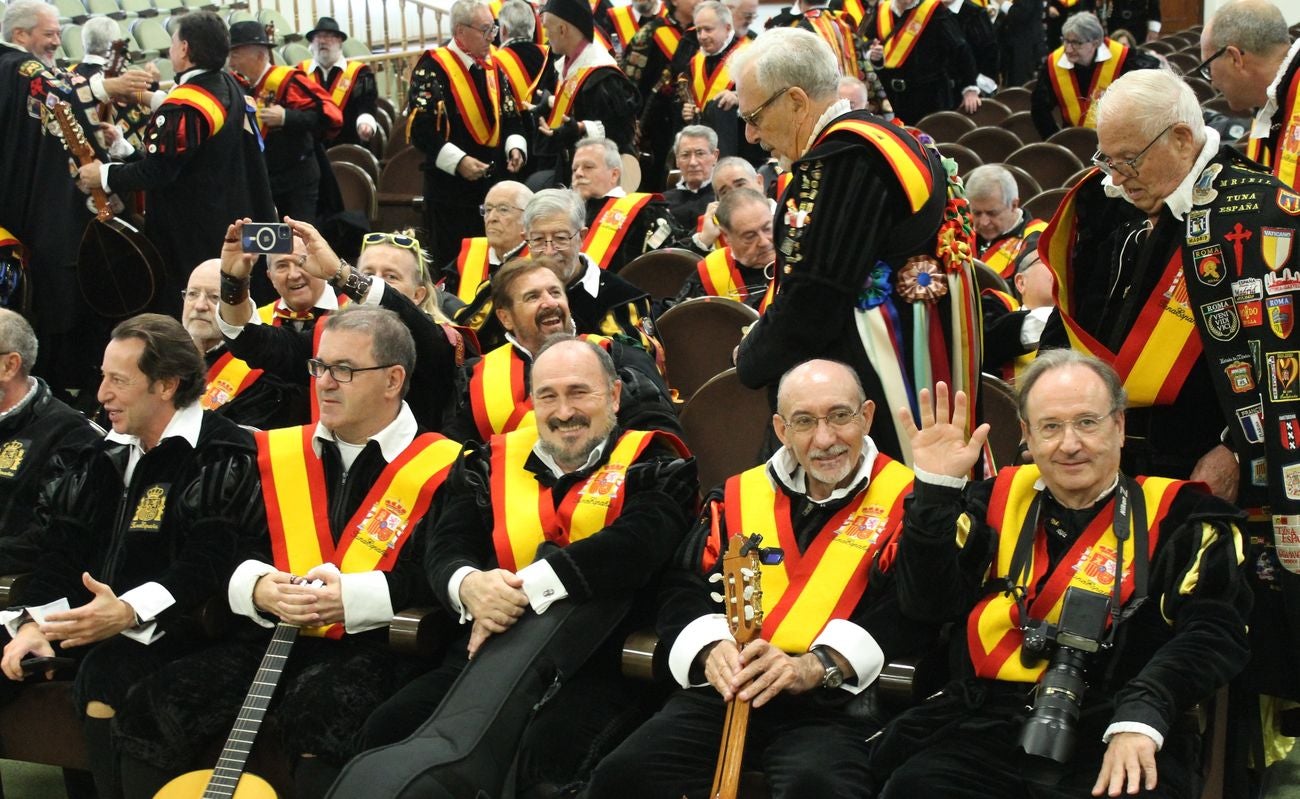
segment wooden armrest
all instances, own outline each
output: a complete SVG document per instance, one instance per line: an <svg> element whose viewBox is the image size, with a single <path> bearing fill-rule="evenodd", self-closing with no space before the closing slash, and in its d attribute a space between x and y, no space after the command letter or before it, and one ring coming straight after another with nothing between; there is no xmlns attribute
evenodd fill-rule
<svg viewBox="0 0 1300 799"><path fill-rule="evenodd" d="M431 658L436 657L445 647L451 638L449 628L451 621L450 616L439 607L417 607L405 609L395 614L389 626L389 646L397 652Z"/></svg>
<svg viewBox="0 0 1300 799"><path fill-rule="evenodd" d="M652 629L647 628L634 631L628 635L622 647L621 666L622 674L627 678L649 681L654 681L654 661L659 639L657 635Z"/></svg>
<svg viewBox="0 0 1300 799"><path fill-rule="evenodd" d="M8 608L18 603L23 587L30 575L24 574L0 576L0 608Z"/></svg>

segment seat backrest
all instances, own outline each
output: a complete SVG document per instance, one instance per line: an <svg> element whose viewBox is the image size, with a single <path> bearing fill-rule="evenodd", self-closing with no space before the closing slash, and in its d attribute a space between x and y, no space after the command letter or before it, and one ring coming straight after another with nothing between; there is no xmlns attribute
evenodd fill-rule
<svg viewBox="0 0 1300 799"><path fill-rule="evenodd" d="M258 13L257 21L263 25L274 25L275 43L282 43L286 41L286 36L294 33L288 20L279 12L272 8L263 7Z"/></svg>
<svg viewBox="0 0 1300 799"><path fill-rule="evenodd" d="M1083 168L1084 164L1073 152L1058 144L1043 142L1036 142L1024 146L1006 158L1003 162L1022 167L1032 175L1042 188L1055 188L1064 185L1067 179Z"/></svg>
<svg viewBox="0 0 1300 799"><path fill-rule="evenodd" d="M974 129L977 125L969 116L953 111L940 111L929 114L916 123L916 127L928 134L937 142L955 142L965 133Z"/></svg>
<svg viewBox="0 0 1300 799"><path fill-rule="evenodd" d="M367 149L355 144L345 143L332 146L326 152L328 160L332 163L337 162L350 163L361 167L371 178L377 186L380 175L380 165L378 159Z"/></svg>
<svg viewBox="0 0 1300 799"><path fill-rule="evenodd" d="M994 163L1002 161L1009 155L1024 145L1015 134L999 127L990 127L977 128L962 136L957 143L970 148L986 163Z"/></svg>
<svg viewBox="0 0 1300 799"><path fill-rule="evenodd" d="M1014 389L998 377L983 372L981 379L980 403L982 411L982 420L990 425L988 443L995 465L999 468L1016 464L1021 437Z"/></svg>
<svg viewBox="0 0 1300 799"><path fill-rule="evenodd" d="M1170 66L1174 68L1180 74L1187 74L1193 71L1199 63L1199 59L1189 53L1177 52L1166 56L1166 60Z"/></svg>
<svg viewBox="0 0 1300 799"><path fill-rule="evenodd" d="M982 100L979 108L970 116L977 126L992 125L997 125L1011 115L1012 109L995 98L987 99Z"/></svg>
<svg viewBox="0 0 1300 799"><path fill-rule="evenodd" d="M353 163L338 161L331 161L331 167L339 187L345 211L360 211L365 214L367 219L373 222L378 219L377 191L374 183L369 174L361 167Z"/></svg>
<svg viewBox="0 0 1300 799"><path fill-rule="evenodd" d="M744 329L758 320L758 313L744 304L728 298L714 297L701 297L678 304L661 315L655 322L658 337L664 346L668 385L677 391L678 398L688 399L713 377L732 366L732 353L742 337Z"/></svg>
<svg viewBox="0 0 1300 799"><path fill-rule="evenodd" d="M385 159L390 159L409 145L407 134L407 126L408 118L404 116L394 117L393 127L388 137L383 153Z"/></svg>
<svg viewBox="0 0 1300 799"><path fill-rule="evenodd" d="M86 4L88 11L92 14L100 14L109 15L121 13L122 9L117 0L87 0Z"/></svg>
<svg viewBox="0 0 1300 799"><path fill-rule="evenodd" d="M1030 110L1032 96L1032 92L1024 87L1016 86L1010 86L1000 90L994 95L994 99L1008 107L1012 113Z"/></svg>
<svg viewBox="0 0 1300 799"><path fill-rule="evenodd" d="M286 64L295 66L312 56L308 48L297 42L285 44L281 51Z"/></svg>
<svg viewBox="0 0 1300 799"><path fill-rule="evenodd" d="M701 487L704 494L728 478L762 462L760 455L772 417L766 391L750 389L741 384L733 367L717 375L700 388L683 409L680 419L685 440L697 459Z"/></svg>
<svg viewBox="0 0 1300 799"><path fill-rule="evenodd" d="M373 55L363 39L353 36L344 41L342 47L342 51L345 57L354 58Z"/></svg>
<svg viewBox="0 0 1300 799"><path fill-rule="evenodd" d="M141 49L150 53L156 52L161 56L167 56L171 43L171 38L157 18L145 18L136 20L131 27L131 32Z"/></svg>
<svg viewBox="0 0 1300 799"><path fill-rule="evenodd" d="M1011 293L1009 285L1001 275L982 261L974 260L974 273L977 287L981 292L986 289L991 289L1005 293Z"/></svg>
<svg viewBox="0 0 1300 799"><path fill-rule="evenodd" d="M226 19L228 25L233 25L239 22L252 21L256 21L254 15L249 11L245 9L237 9L227 14Z"/></svg>
<svg viewBox="0 0 1300 799"><path fill-rule="evenodd" d="M84 58L84 51L81 31L83 26L72 24L63 26L61 33L62 47L65 55L69 60L78 61Z"/></svg>
<svg viewBox="0 0 1300 799"><path fill-rule="evenodd" d="M135 13L137 16L144 17L156 15L157 11L153 5L152 0L122 0L121 7L124 11Z"/></svg>
<svg viewBox="0 0 1300 799"><path fill-rule="evenodd" d="M1041 141L1041 138L1033 121L1031 112L1027 110L1014 113L1000 123L1000 127L1013 133L1024 143Z"/></svg>
<svg viewBox="0 0 1300 799"><path fill-rule="evenodd" d="M84 4L81 0L55 0L54 3L60 17L65 17L76 21L80 19L84 19L87 15L87 10Z"/></svg>
<svg viewBox="0 0 1300 799"><path fill-rule="evenodd" d="M1089 163L1097 150L1097 135L1095 129L1084 127L1072 126L1063 128L1048 138L1048 142L1061 145L1076 155L1085 164Z"/></svg>
<svg viewBox="0 0 1300 799"><path fill-rule="evenodd" d="M666 248L647 252L637 257L623 267L619 272L619 277L646 292L654 299L675 297L688 276L697 269L696 264L702 259L698 254L688 250L677 248Z"/></svg>
<svg viewBox="0 0 1300 799"><path fill-rule="evenodd" d="M1055 213L1062 200L1070 190L1064 187L1060 187L1046 190L1022 203L1022 207L1028 217L1050 220Z"/></svg>
<svg viewBox="0 0 1300 799"><path fill-rule="evenodd" d="M408 147L389 161L382 171L378 185L380 193L389 194L400 194L412 196L421 196L424 190L423 177L420 167L424 159L423 152L413 147Z"/></svg>
<svg viewBox="0 0 1300 799"><path fill-rule="evenodd" d="M173 65L170 58L160 57L153 60L160 74L159 81L165 81L173 80L175 74Z"/></svg>
<svg viewBox="0 0 1300 799"><path fill-rule="evenodd" d="M965 175L975 168L983 164L983 159L975 152L962 144L949 142L937 143L937 148L941 155L952 158L958 165L958 175Z"/></svg>

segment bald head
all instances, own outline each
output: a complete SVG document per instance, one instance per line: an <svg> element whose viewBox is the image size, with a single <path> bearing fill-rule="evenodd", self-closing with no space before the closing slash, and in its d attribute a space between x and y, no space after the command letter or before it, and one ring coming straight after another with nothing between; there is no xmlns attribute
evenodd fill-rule
<svg viewBox="0 0 1300 799"><path fill-rule="evenodd" d="M850 487L861 464L875 405L867 400L856 373L843 363L826 360L812 360L796 366L783 376L778 387L778 412L773 418L774 429L779 440L801 468L808 496L815 501L827 500L835 490Z"/></svg>
<svg viewBox="0 0 1300 799"><path fill-rule="evenodd" d="M786 400L808 386L818 386L846 392L859 405L867 399L865 392L857 375L851 368L842 362L825 359L813 359L802 363L790 369L781 379L778 385L778 396L777 407L779 413L785 414Z"/></svg>
<svg viewBox="0 0 1300 799"><path fill-rule="evenodd" d="M182 324L203 354L221 342L222 336L216 322L216 313L219 302L220 280L220 259L212 259L201 262L192 272L186 287L181 317Z"/></svg>

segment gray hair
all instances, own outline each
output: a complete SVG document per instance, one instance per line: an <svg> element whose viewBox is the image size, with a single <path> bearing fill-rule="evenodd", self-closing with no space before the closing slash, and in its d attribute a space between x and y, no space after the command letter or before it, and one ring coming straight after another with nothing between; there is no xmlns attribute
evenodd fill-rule
<svg viewBox="0 0 1300 799"><path fill-rule="evenodd" d="M1025 372L1017 378L1017 411L1019 420L1029 425L1027 409L1029 395L1033 387L1046 373L1058 369L1076 366L1091 369L1103 382L1111 401L1110 412L1123 411L1127 406L1127 397L1122 380L1111 365L1096 358L1071 349L1040 350Z"/></svg>
<svg viewBox="0 0 1300 799"><path fill-rule="evenodd" d="M560 215L568 216L573 231L581 231L585 225L585 205L577 193L568 189L545 189L534 194L525 208L522 221L524 230L528 231L539 218Z"/></svg>
<svg viewBox="0 0 1300 799"><path fill-rule="evenodd" d="M575 156L578 150L589 147L601 147L603 151L603 160L606 167L610 169L622 169L622 161L617 144L607 138L588 137L578 141L574 151Z"/></svg>
<svg viewBox="0 0 1300 799"><path fill-rule="evenodd" d="M1147 138L1152 139L1167 127L1181 123L1191 128L1194 143L1201 145L1205 142L1205 126L1198 99L1188 84L1167 69L1141 69L1127 73L1113 82L1095 105L1098 128L1111 114L1125 119Z"/></svg>
<svg viewBox="0 0 1300 799"><path fill-rule="evenodd" d="M472 26L474 13L480 8L490 8L484 0L457 0L451 5L450 17L453 28L460 25Z"/></svg>
<svg viewBox="0 0 1300 799"><path fill-rule="evenodd" d="M1067 18L1062 27L1062 37L1069 35L1076 35L1080 39L1086 42L1099 41L1105 37L1105 31L1097 16L1090 12L1078 12Z"/></svg>
<svg viewBox="0 0 1300 799"><path fill-rule="evenodd" d="M968 198L989 196L995 193L999 194L1005 205L1009 206L1019 198L1018 187L1013 175L1001 165L989 164L974 168L965 178L966 194Z"/></svg>
<svg viewBox="0 0 1300 799"><path fill-rule="evenodd" d="M602 347L584 338L580 338L568 333L557 333L547 338L533 359L534 366L544 353L556 347L565 346L572 342L579 347L588 349L594 354L606 379L607 388L612 391L618 378L616 368L610 354Z"/></svg>
<svg viewBox="0 0 1300 799"><path fill-rule="evenodd" d="M20 358L19 374L26 378L36 360L38 352L38 340L30 324L21 314L8 309L0 308L0 352L16 352Z"/></svg>
<svg viewBox="0 0 1300 799"><path fill-rule="evenodd" d="M81 37L85 53L101 56L107 56L111 49L112 43L120 36L118 24L111 17L97 16L87 20L81 31Z"/></svg>
<svg viewBox="0 0 1300 799"><path fill-rule="evenodd" d="M41 15L45 14L52 15L57 19L59 15L56 6L37 0L15 0L5 8L2 25L0 23L0 37L4 42L13 43L13 37L16 30L32 30L38 25Z"/></svg>
<svg viewBox="0 0 1300 799"><path fill-rule="evenodd" d="M704 10L712 10L715 14L720 24L729 27L733 27L733 16L730 8L717 0L702 0L695 7L693 11L693 18L698 16L699 13Z"/></svg>
<svg viewBox="0 0 1300 799"><path fill-rule="evenodd" d="M675 136L672 149L675 154L683 138L701 138L707 140L710 151L718 151L718 137L716 131L707 125L689 125L682 128ZM716 0L706 0L706 2L716 2Z"/></svg>
<svg viewBox="0 0 1300 799"><path fill-rule="evenodd" d="M536 17L530 5L522 0L509 0L502 5L498 15L498 21L502 30L501 37L503 41L513 38L531 38L535 35Z"/></svg>
<svg viewBox="0 0 1300 799"><path fill-rule="evenodd" d="M827 100L835 97L840 73L837 59L829 45L816 34L797 28L774 28L762 32L752 45L741 49L732 56L729 69L734 79L739 80L752 65L756 82L762 93L770 96L783 89L798 86L814 100Z"/></svg>
<svg viewBox="0 0 1300 799"><path fill-rule="evenodd" d="M493 186L494 189L503 188L510 190L512 200L518 208L525 208L535 194L527 185L518 181L510 180L500 181Z"/></svg>
<svg viewBox="0 0 1300 799"><path fill-rule="evenodd" d="M411 332L396 313L387 309L353 303L329 314L324 321L324 331L355 332L368 334L372 337L371 353L378 364L395 364L403 367L404 375L401 396L405 397L416 362L415 344Z"/></svg>
<svg viewBox="0 0 1300 799"><path fill-rule="evenodd" d="M742 170L746 177L751 178L757 177L758 173L754 166L748 161L738 156L729 156L720 159L715 165L713 171L715 177L721 170L729 168L736 168Z"/></svg>
<svg viewBox="0 0 1300 799"><path fill-rule="evenodd" d="M1229 45L1235 46L1244 52L1266 54L1280 47L1284 49L1290 45L1290 34L1285 20L1279 7L1272 2L1257 2L1250 0L1236 0L1220 8L1212 18L1209 27L1211 49L1217 50Z"/></svg>
<svg viewBox="0 0 1300 799"><path fill-rule="evenodd" d="M763 194L753 189L745 187L740 187L730 191L719 203L716 212L718 223L721 227L727 230L731 230L731 217L740 207L755 204L761 204L767 209L769 199Z"/></svg>

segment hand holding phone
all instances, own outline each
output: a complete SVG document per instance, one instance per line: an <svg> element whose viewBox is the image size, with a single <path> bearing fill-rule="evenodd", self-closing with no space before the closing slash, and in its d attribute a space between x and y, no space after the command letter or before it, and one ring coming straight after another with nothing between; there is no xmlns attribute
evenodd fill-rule
<svg viewBox="0 0 1300 799"><path fill-rule="evenodd" d="M60 656L40 656L27 658L21 661L22 672L25 678L35 674L55 671L72 666L75 662L73 658Z"/></svg>

